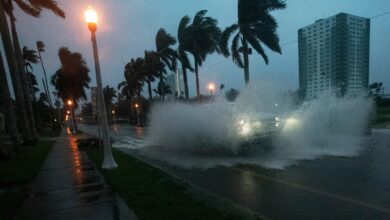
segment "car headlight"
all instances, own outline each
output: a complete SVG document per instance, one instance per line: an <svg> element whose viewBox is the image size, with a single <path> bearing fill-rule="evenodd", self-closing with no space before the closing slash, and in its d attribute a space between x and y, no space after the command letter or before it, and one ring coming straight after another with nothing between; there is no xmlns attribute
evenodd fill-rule
<svg viewBox="0 0 390 220"><path fill-rule="evenodd" d="M289 117L291 118L287 118L285 123L285 127L287 128L291 128L297 126L299 124L299 120L293 117Z"/></svg>

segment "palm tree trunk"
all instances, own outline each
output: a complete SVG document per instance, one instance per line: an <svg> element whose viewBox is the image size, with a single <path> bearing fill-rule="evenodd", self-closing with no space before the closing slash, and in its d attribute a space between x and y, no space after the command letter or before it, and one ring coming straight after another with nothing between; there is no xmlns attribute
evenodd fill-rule
<svg viewBox="0 0 390 220"><path fill-rule="evenodd" d="M200 98L200 93L199 82L198 67L198 63L196 59L194 59L195 72L196 80L196 89L198 101Z"/></svg>
<svg viewBox="0 0 390 220"><path fill-rule="evenodd" d="M23 140L25 144L30 144L33 140L30 128L27 117L25 102L23 94L23 89L21 81L19 74L16 60L14 54L11 37L9 32L7 20L5 13L5 10L3 6L3 1L0 1L0 27L1 35L5 52L9 68L14 90L16 100L21 117L23 128Z"/></svg>
<svg viewBox="0 0 390 220"><path fill-rule="evenodd" d="M152 100L152 94L151 81L149 78L147 81L148 86L149 100Z"/></svg>
<svg viewBox="0 0 390 220"><path fill-rule="evenodd" d="M189 98L189 92L188 85L187 74L186 69L182 63L183 78L184 83L185 97L188 101Z"/></svg>
<svg viewBox="0 0 390 220"><path fill-rule="evenodd" d="M32 136L34 141L38 141L38 135L36 127L34 114L32 106L31 95L27 75L25 69L25 65L20 47L20 46L16 29L15 22L15 21L11 19L11 28L13 41L14 49L15 54L18 66L18 68L22 84L24 96L26 104L26 108L28 119L29 124L31 131Z"/></svg>
<svg viewBox="0 0 390 220"><path fill-rule="evenodd" d="M245 85L248 86L250 80L249 79L249 61L248 48L248 44L245 38L243 38L243 48L244 64L244 71Z"/></svg>
<svg viewBox="0 0 390 220"><path fill-rule="evenodd" d="M164 82L163 75L163 71L161 68L160 73L160 82L162 88ZM161 89L160 94L162 100L164 100L165 96L164 91L164 89Z"/></svg>
<svg viewBox="0 0 390 220"><path fill-rule="evenodd" d="M21 143L20 135L18 130L17 127L17 120L14 107L13 102L11 98L8 84L4 65L1 52L0 50L0 92L2 95L0 98L5 107L4 110L6 122L11 138L14 147L15 146L19 146Z"/></svg>
<svg viewBox="0 0 390 220"><path fill-rule="evenodd" d="M44 75L45 79L45 83L46 83L45 89L48 100L49 106L52 109L53 108L51 99L50 92L48 86L47 76L45 68L43 62L41 55L40 50L38 50L38 53L40 61Z"/></svg>

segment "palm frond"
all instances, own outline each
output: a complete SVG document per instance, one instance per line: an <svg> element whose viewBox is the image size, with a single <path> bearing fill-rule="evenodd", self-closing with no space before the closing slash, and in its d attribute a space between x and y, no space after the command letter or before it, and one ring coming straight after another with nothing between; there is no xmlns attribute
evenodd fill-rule
<svg viewBox="0 0 390 220"><path fill-rule="evenodd" d="M186 16L183 17L180 22L178 28L178 35L177 37L179 42L182 43L183 43L185 38L186 30L190 22L190 17L186 15Z"/></svg>
<svg viewBox="0 0 390 220"><path fill-rule="evenodd" d="M220 43L220 49L222 54L226 57L230 56L230 53L228 47L228 42L231 35L237 30L239 26L237 24L233 24L225 29L222 33Z"/></svg>
<svg viewBox="0 0 390 220"><path fill-rule="evenodd" d="M27 3L23 0L13 0L23 12L34 17L40 17L41 12L40 8L38 8L28 3Z"/></svg>
<svg viewBox="0 0 390 220"><path fill-rule="evenodd" d="M29 3L34 7L42 10L43 9L47 9L51 11L56 15L60 17L65 18L65 13L58 5L57 1L53 0L28 0Z"/></svg>
<svg viewBox="0 0 390 220"><path fill-rule="evenodd" d="M233 61L238 67L243 68L244 68L243 62L239 51L239 42L241 37L240 33L237 33L234 38L233 38L231 47L232 55L232 59Z"/></svg>
<svg viewBox="0 0 390 220"><path fill-rule="evenodd" d="M257 52L258 53L262 56L266 64L269 62L268 57L265 53L263 48L262 47L260 42L255 36L251 35L244 35L245 38Z"/></svg>

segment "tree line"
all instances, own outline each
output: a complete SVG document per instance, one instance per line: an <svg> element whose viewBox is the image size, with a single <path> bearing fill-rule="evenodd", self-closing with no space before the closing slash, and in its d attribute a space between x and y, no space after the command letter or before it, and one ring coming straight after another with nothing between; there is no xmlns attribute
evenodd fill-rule
<svg viewBox="0 0 390 220"><path fill-rule="evenodd" d="M234 63L240 68L244 69L245 86L249 83L249 55L252 54L252 48L262 57L266 64L268 64L268 57L264 50L264 45L274 52L281 53L279 38L276 31L278 26L276 20L270 13L275 10L286 8L285 2L281 0L238 0L238 21L222 31L218 26L218 21L214 18L207 16L207 10L202 10L196 13L192 20L188 15L184 16L179 22L177 30L177 38L174 37L163 28L159 29L155 37L155 43L156 49L153 51L145 51L143 57L132 59L125 65L124 72L124 76L125 80L118 85L118 89L129 99L135 98L140 99L142 88L147 85L149 100L153 97L152 92L151 83L159 79L157 87L154 91L163 99L167 91L164 81L167 70L175 72L180 68L183 74L184 88L184 93L185 99L189 99L188 78L188 72L194 72L195 76L196 90L197 99L200 97L199 76L199 69L210 54L216 53L227 57L231 56Z"/></svg>
<svg viewBox="0 0 390 220"><path fill-rule="evenodd" d="M283 0L238 0L237 9L238 13L237 22L222 30L218 25L218 20L207 15L207 10L202 10L196 13L192 19L187 15L183 17L178 24L176 37L166 32L164 28L159 29L155 37L155 51L145 51L143 57L133 58L124 67L124 81L118 85L118 89L126 99L131 100L135 97L140 101L142 88L147 85L149 100L153 97L153 91L163 100L167 94L172 92L164 81L168 70L175 72L180 68L183 73L185 99L189 99L188 78L188 72L195 72L196 96L200 98L199 77L199 69L205 61L208 55L216 53L227 57L231 56L234 63L244 70L245 85L249 84L249 56L254 49L268 65L268 58L264 50L264 46L277 53L281 53L277 31L277 23L275 19L270 13L275 10L283 9L287 6ZM6 61L9 67L13 89L15 96L15 103L11 97L6 74L4 61L0 58L0 101L6 120L7 130L15 147L21 144L33 144L38 141L37 116L38 107L32 103L40 101L48 103L48 111L55 115L45 72L45 77L43 81L45 93L41 94L39 100L35 97L37 81L31 72L31 65L40 62L44 68L40 54L45 51L43 42L37 42L37 52L27 48L21 49L16 28L16 19L13 13L14 6L18 6L23 12L34 17L39 17L43 10L49 10L61 18L65 18L65 13L54 0L12 0L8 1L0 1L0 30L5 53ZM76 108L80 100L86 99L85 89L89 88L90 78L88 74L90 70L81 54L64 47L59 49L60 67L52 77L50 81L54 86L56 99L55 104L58 110L60 105L59 98L64 103L71 99ZM152 83L158 81L157 88L152 89ZM48 119L52 121L53 117L51 115Z"/></svg>

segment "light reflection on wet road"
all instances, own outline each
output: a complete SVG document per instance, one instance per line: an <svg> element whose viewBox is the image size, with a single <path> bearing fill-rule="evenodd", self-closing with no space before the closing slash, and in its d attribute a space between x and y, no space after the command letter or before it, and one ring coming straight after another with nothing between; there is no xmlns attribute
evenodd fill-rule
<svg viewBox="0 0 390 220"><path fill-rule="evenodd" d="M321 159L301 162L297 165L289 167L283 170L272 170L255 166L243 165L232 167L219 167L207 169L184 169L163 164L163 168L203 188L256 213L260 213L272 219L390 219L390 130L374 130L369 145L361 155L356 157L328 157ZM123 137L131 137L137 139L145 139L145 131L128 126L116 127L112 134L115 140L119 140ZM83 126L82 130L93 133L94 127ZM130 153L137 153L133 150L126 150Z"/></svg>

